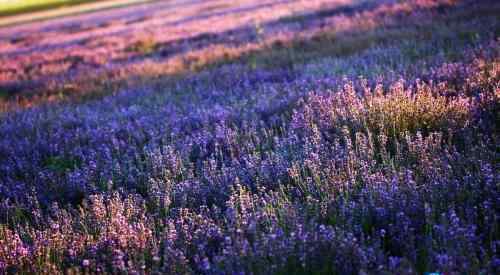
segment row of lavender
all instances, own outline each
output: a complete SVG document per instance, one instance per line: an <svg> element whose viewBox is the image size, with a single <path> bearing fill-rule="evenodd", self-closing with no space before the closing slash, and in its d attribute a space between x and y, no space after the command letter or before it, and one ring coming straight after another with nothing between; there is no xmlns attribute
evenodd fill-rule
<svg viewBox="0 0 500 275"><path fill-rule="evenodd" d="M436 271L445 273L494 274L500 271L499 240L498 133L499 68L497 35L484 29L479 40L465 41L458 35L450 37L452 55L433 50L427 43L444 47L438 34L434 41L412 45L379 45L353 56L322 60L296 68L298 75L285 70L250 70L245 66L229 65L180 80L174 88L145 87L84 104L36 108L3 115L0 122L0 272L76 273L263 274L342 274L373 273L406 274Z"/></svg>
<svg viewBox="0 0 500 275"><path fill-rule="evenodd" d="M425 54L438 49L454 47L445 39L449 36L470 40L478 39L488 30L493 31L500 4L492 0L471 1L429 0L313 0L282 1L278 0L264 0L257 2L249 0L236 0L229 3L223 0L201 1L178 0L167 3L156 2L146 6L142 9L133 7L45 22L0 29L0 113L50 103L65 101L83 101L87 98L111 94L122 87L150 81L159 76L163 78L224 63L230 63L256 55L262 55L261 60L246 60L252 67L262 63L270 63L276 67L286 67L300 60L305 61L323 56L344 56L359 52L384 41L389 45L395 40L408 43L412 47L415 41L407 41L411 36L418 35L417 41L422 42L438 35L444 43L439 45L428 44L426 50L419 52ZM281 48L281 62L277 62L270 52ZM450 17L447 10L458 7L462 10ZM411 47L405 54L418 57ZM394 65L398 66L398 58L390 57ZM363 69L356 74L366 74ZM289 53L283 50L289 47Z"/></svg>

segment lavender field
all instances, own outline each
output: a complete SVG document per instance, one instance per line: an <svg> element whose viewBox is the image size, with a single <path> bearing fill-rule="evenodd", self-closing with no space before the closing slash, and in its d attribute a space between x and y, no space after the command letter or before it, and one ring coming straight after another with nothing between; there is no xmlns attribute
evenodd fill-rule
<svg viewBox="0 0 500 275"><path fill-rule="evenodd" d="M0 28L0 274L485 274L500 274L500 134L500 1L485 0L164 0Z"/></svg>

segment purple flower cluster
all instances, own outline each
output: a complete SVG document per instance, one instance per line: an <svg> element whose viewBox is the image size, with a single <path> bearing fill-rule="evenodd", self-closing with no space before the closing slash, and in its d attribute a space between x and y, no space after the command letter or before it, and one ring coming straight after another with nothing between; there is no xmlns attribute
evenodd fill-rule
<svg viewBox="0 0 500 275"><path fill-rule="evenodd" d="M42 106L2 113L0 119L0 274L32 273L229 274L420 274L426 272L449 274L494 274L500 272L500 195L498 165L498 119L500 67L497 34L477 28L491 23L487 16L476 24L460 22L465 28L477 30L482 38L473 41L458 34L427 34L410 15L403 30L417 29L424 40L413 45L390 45L381 40L358 54L325 58L295 65L293 69L253 68L239 64L230 64L178 78L174 84L157 83L132 87L114 95L79 103ZM448 1L415 1L438 14L444 13L451 18L468 18L468 9L486 13L489 1L442 10L437 3ZM387 11L410 14L415 3L410 3L387 7ZM342 16L357 16L346 7ZM402 35L400 30L385 29L386 33ZM422 8L412 12L417 13L429 12Z"/></svg>

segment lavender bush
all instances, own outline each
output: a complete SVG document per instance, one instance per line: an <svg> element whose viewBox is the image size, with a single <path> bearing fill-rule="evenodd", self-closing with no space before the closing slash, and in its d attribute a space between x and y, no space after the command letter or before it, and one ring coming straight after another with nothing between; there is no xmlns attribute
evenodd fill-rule
<svg viewBox="0 0 500 275"><path fill-rule="evenodd" d="M4 77L6 84L37 86L21 103L7 97L0 120L0 273L91 274L420 274L431 271L446 274L496 274L500 272L500 195L498 165L498 119L500 82L498 4L494 1L424 1L348 1L340 8L319 12L320 2L298 2L296 8L310 7L310 12L259 25L255 38L250 35L251 26L242 25L248 36L225 40L231 33L186 42L200 49L181 53L179 58L199 58L192 71L161 74L116 86L100 86L107 91L81 89L74 100L53 100L51 87L81 85L86 66L67 73L33 74L31 79ZM148 54L101 66L98 77L108 76L110 81L137 76L137 72L159 71L174 66L179 59L156 59L171 46L148 40L148 45L130 40L128 51L146 46ZM122 55L120 48L102 46L104 51ZM77 53L83 46L69 46L65 49ZM45 47L48 60L57 52ZM272 40L282 30L283 40ZM35 45L27 55L38 55ZM54 32L61 31L61 25L54 25Z"/></svg>

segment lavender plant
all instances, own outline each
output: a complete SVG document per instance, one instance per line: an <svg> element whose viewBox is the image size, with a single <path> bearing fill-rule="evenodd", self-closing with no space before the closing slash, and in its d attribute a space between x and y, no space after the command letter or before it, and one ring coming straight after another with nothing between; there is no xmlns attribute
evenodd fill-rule
<svg viewBox="0 0 500 275"><path fill-rule="evenodd" d="M166 75L146 83L132 82L101 97L39 105L38 99L32 99L33 107L21 105L0 114L0 273L95 274L415 274L430 272L446 274L495 274L499 272L500 198L498 163L499 49L497 12L500 6L495 1L452 1L428 0L349 3L330 12L304 14L261 26L258 42L247 41L249 48L238 48L237 58L218 61L189 74ZM159 36L144 58L151 58L168 48ZM125 69L119 77L112 65L100 71L111 79L138 76ZM281 28L286 34L300 33L281 45L270 39ZM209 36L230 53L230 41ZM162 69L141 59L134 59L153 71ZM62 84L75 83L65 74L57 74ZM264 58L275 57L275 65ZM132 56L124 64L135 63Z"/></svg>

